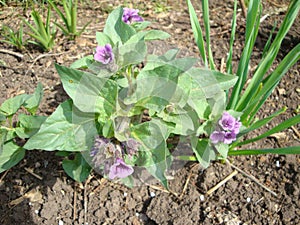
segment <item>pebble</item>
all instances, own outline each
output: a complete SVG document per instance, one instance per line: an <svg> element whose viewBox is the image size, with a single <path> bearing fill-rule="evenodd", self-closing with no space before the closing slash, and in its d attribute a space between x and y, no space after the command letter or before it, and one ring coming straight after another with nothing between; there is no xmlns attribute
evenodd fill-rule
<svg viewBox="0 0 300 225"><path fill-rule="evenodd" d="M200 201L204 201L205 200L205 196L204 195L200 195Z"/></svg>
<svg viewBox="0 0 300 225"><path fill-rule="evenodd" d="M127 197L127 195L128 195L125 191L123 195L125 196L123 197Z"/></svg>
<svg viewBox="0 0 300 225"><path fill-rule="evenodd" d="M276 167L280 167L280 163L277 159L276 163Z"/></svg>
<svg viewBox="0 0 300 225"><path fill-rule="evenodd" d="M246 199L248 203L252 200L251 199L250 197L246 197L248 198Z"/></svg>
<svg viewBox="0 0 300 225"><path fill-rule="evenodd" d="M58 225L64 225L64 222L61 220L59 220Z"/></svg>
<svg viewBox="0 0 300 225"><path fill-rule="evenodd" d="M154 192L150 192L150 195L152 198L156 196Z"/></svg>

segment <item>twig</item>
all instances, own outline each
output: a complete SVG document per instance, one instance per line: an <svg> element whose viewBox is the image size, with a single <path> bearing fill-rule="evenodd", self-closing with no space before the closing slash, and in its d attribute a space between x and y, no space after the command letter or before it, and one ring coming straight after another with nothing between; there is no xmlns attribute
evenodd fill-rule
<svg viewBox="0 0 300 225"><path fill-rule="evenodd" d="M182 192L179 197L179 199L182 199L183 196L187 188L187 187L192 175L192 171L190 171L189 175L186 181Z"/></svg>
<svg viewBox="0 0 300 225"><path fill-rule="evenodd" d="M0 49L0 52L3 53L9 54L17 57L22 59L24 56L23 54L19 53L4 49Z"/></svg>
<svg viewBox="0 0 300 225"><path fill-rule="evenodd" d="M239 1L241 5L244 17L247 18L247 8L245 4L244 0L239 0Z"/></svg>
<svg viewBox="0 0 300 225"><path fill-rule="evenodd" d="M207 191L206 195L210 195L211 194L218 189L228 181L236 175L238 174L237 170L234 170L233 172L220 182L215 186Z"/></svg>
<svg viewBox="0 0 300 225"><path fill-rule="evenodd" d="M245 172L236 166L232 164L227 160L226 159L226 163L236 170L252 180L260 186L269 192L273 195L277 197L277 194L261 183L253 176Z"/></svg>
<svg viewBox="0 0 300 225"><path fill-rule="evenodd" d="M24 169L29 173L40 180L42 180L44 179L40 176L34 173L32 169L28 168L25 167Z"/></svg>
<svg viewBox="0 0 300 225"><path fill-rule="evenodd" d="M7 174L9 170L6 170L0 179L0 186L3 180Z"/></svg>
<svg viewBox="0 0 300 225"><path fill-rule="evenodd" d="M300 132L293 126L291 126L292 130L295 132L299 139L300 139Z"/></svg>
<svg viewBox="0 0 300 225"><path fill-rule="evenodd" d="M49 53L40 55L34 59L33 63L31 64L25 74L26 76L30 70L31 70L33 66L36 62L38 60L42 58L52 56L56 56L68 53L69 51L65 52L57 53Z"/></svg>
<svg viewBox="0 0 300 225"><path fill-rule="evenodd" d="M193 170L196 166L199 166L199 164L196 164L191 167L189 175L186 181L182 192L179 197L179 199L183 199L182 198L187 188L188 184L189 183L192 176Z"/></svg>
<svg viewBox="0 0 300 225"><path fill-rule="evenodd" d="M149 185L150 188L161 191L167 193L172 194L177 197L178 197L178 194L170 190L170 191L167 190L162 187L154 185Z"/></svg>
<svg viewBox="0 0 300 225"><path fill-rule="evenodd" d="M226 71L226 66L225 59L224 56L221 60L221 64L220 69L221 73L225 73Z"/></svg>
<svg viewBox="0 0 300 225"><path fill-rule="evenodd" d="M87 180L84 185L84 224L87 224L87 209L88 203L87 192L86 188L87 190L87 186L90 181L92 178L92 176L89 176Z"/></svg>
<svg viewBox="0 0 300 225"><path fill-rule="evenodd" d="M73 206L73 222L75 222L76 216L76 210L77 198L76 185L76 181L74 184L74 191Z"/></svg>

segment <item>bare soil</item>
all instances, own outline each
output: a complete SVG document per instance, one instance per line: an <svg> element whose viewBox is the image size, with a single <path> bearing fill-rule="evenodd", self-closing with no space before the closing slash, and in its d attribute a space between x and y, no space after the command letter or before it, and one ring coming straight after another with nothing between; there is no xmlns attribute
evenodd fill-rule
<svg viewBox="0 0 300 225"><path fill-rule="evenodd" d="M94 172L84 183L76 183L65 174L61 165L61 157L55 156L54 152L36 151L27 151L25 158L16 166L0 175L0 224L6 225L95 224L177 224L181 225L196 224L300 224L300 157L293 155L272 155L237 157L230 158L233 165L253 176L266 187L275 192L276 196L263 188L251 179L239 172L226 183L211 194L206 193L236 170L231 165L213 162L208 169L202 170L199 165L191 163L179 171L170 182L171 192L167 192L158 186L144 186L131 189L110 182ZM83 26L87 21L92 21L83 35L75 41L69 41L59 33L54 50L50 53L42 53L37 47L30 45L23 53L23 58L0 52L0 104L6 99L21 93L32 93L39 81L44 85L45 95L39 113L49 116L63 100L67 98L54 67L55 63L66 65L83 56L92 53L96 45L95 32L102 30L108 12L120 4L119 0L112 3L98 0L96 1L87 1L79 7L79 26ZM126 1L128 6L140 9L145 19L153 22L151 26L168 32L173 36L167 41L167 45L176 45L192 55L199 55L191 31L186 3L179 1L151 1L144 3L137 1ZM258 115L261 119L287 105L287 111L264 128L251 134L252 137L299 113L300 97L300 63L290 69ZM210 1L211 15L212 50L219 69L228 51L230 35L230 27L234 1L227 0L221 1ZM276 20L278 28L284 17L288 1L275 1L263 0L263 15L269 15L262 23L254 51L250 69L253 71L258 63L269 34ZM299 146L299 124L283 132L246 147L253 148L273 148L287 146ZM5 24L15 28L19 27L22 15L28 18L30 12L15 4L0 8L0 25ZM300 21L299 16L284 41L276 63L272 66L273 70L283 58L286 53L299 43L300 31ZM235 50L233 59L236 65L244 45L245 21L241 10L239 10ZM0 48L16 52L15 48L0 42ZM195 1L195 7L199 9L200 1ZM159 49L165 49L165 46L155 46Z"/></svg>

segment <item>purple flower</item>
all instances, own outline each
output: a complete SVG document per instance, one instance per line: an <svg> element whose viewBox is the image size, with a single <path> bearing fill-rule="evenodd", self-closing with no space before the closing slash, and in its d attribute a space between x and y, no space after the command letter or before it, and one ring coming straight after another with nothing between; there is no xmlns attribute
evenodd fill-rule
<svg viewBox="0 0 300 225"><path fill-rule="evenodd" d="M137 152L140 145L140 143L135 140L136 139L130 138L126 141L125 145L127 154L132 155L136 154L136 152Z"/></svg>
<svg viewBox="0 0 300 225"><path fill-rule="evenodd" d="M131 24L133 22L142 22L143 20L143 18L138 15L139 10L136 9L124 8L123 11L122 21L128 24Z"/></svg>
<svg viewBox="0 0 300 225"><path fill-rule="evenodd" d="M213 144L215 144L219 142L224 142L225 132L223 131L215 131L210 135L210 139Z"/></svg>
<svg viewBox="0 0 300 225"><path fill-rule="evenodd" d="M108 175L109 179L122 178L128 177L130 175L134 172L134 170L132 166L126 164L121 158L117 158L115 162L110 168L109 173Z"/></svg>
<svg viewBox="0 0 300 225"><path fill-rule="evenodd" d="M224 112L221 118L221 120L220 118L214 132L211 133L210 138L212 144L216 144L220 142L222 142L225 144L230 144L237 139L236 138L236 137L239 132L241 125L242 125L238 118L237 120L227 112Z"/></svg>
<svg viewBox="0 0 300 225"><path fill-rule="evenodd" d="M94 157L100 150L100 149L105 148L106 144L107 144L111 141L108 139L103 137L97 136L94 141L94 145L92 147L90 152L90 156Z"/></svg>
<svg viewBox="0 0 300 225"><path fill-rule="evenodd" d="M226 130L226 131L234 129L236 123L236 119L227 112L224 112L221 119L219 121L219 125L220 125L222 129Z"/></svg>
<svg viewBox="0 0 300 225"><path fill-rule="evenodd" d="M107 64L113 61L114 59L114 55L112 51L112 48L110 44L106 44L103 48L103 46L97 46L96 51L96 53L94 55L94 59L104 64Z"/></svg>
<svg viewBox="0 0 300 225"><path fill-rule="evenodd" d="M235 134L238 134L241 126L242 124L240 121L236 120L234 127L232 130Z"/></svg>
<svg viewBox="0 0 300 225"><path fill-rule="evenodd" d="M225 132L224 141L222 141L226 144L230 144L234 141L236 140L236 133L233 131L229 132Z"/></svg>

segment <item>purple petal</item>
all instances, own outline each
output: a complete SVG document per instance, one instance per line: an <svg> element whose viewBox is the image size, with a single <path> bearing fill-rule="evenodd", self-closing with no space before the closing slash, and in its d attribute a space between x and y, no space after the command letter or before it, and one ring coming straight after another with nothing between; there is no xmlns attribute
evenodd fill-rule
<svg viewBox="0 0 300 225"><path fill-rule="evenodd" d="M131 24L133 22L142 22L143 20L143 18L138 15L139 10L136 9L124 8L123 11L122 21L128 24Z"/></svg>
<svg viewBox="0 0 300 225"><path fill-rule="evenodd" d="M224 142L225 132L223 131L215 131L210 135L210 139L213 144L215 144L219 142Z"/></svg>
<svg viewBox="0 0 300 225"><path fill-rule="evenodd" d="M227 144L231 144L232 142L236 140L236 134L233 132L226 132L224 138L224 143Z"/></svg>
<svg viewBox="0 0 300 225"><path fill-rule="evenodd" d="M240 130L240 128L242 124L240 121L236 121L236 122L233 129L232 128L232 132L235 132L233 133L238 134Z"/></svg>
<svg viewBox="0 0 300 225"><path fill-rule="evenodd" d="M122 178L124 178L130 175L134 172L134 168L133 170L132 166L126 164L122 159L118 158L117 158L115 163L110 167L110 170L108 175L109 179Z"/></svg>
<svg viewBox="0 0 300 225"><path fill-rule="evenodd" d="M95 55L94 53L94 58L95 60L100 62L104 64L107 64L113 61L114 59L114 55L112 51L112 48L110 44L106 44L105 46L97 46L96 51Z"/></svg>
<svg viewBox="0 0 300 225"><path fill-rule="evenodd" d="M219 120L219 124L223 129L227 131L230 130L230 131L234 129L236 121L236 119L227 112L224 112L221 119Z"/></svg>

